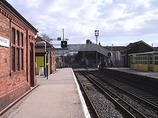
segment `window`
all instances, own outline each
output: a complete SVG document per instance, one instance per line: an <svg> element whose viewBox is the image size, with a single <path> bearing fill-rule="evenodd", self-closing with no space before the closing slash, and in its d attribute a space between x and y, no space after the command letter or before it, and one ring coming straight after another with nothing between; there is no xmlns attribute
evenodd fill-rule
<svg viewBox="0 0 158 118"><path fill-rule="evenodd" d="M17 65L17 68L16 68L19 72L20 70L20 49L18 47L16 53L17 51L17 56L16 54L17 58L16 60L18 61L16 61Z"/></svg>
<svg viewBox="0 0 158 118"><path fill-rule="evenodd" d="M21 49L20 53L22 54L20 54L21 56L20 62L21 68L22 71L24 69L23 64L23 49Z"/></svg>
<svg viewBox="0 0 158 118"><path fill-rule="evenodd" d="M16 29L12 28L12 44L15 44L15 30Z"/></svg>
<svg viewBox="0 0 158 118"><path fill-rule="evenodd" d="M158 65L158 55L155 55L155 65Z"/></svg>
<svg viewBox="0 0 158 118"><path fill-rule="evenodd" d="M158 56L155 56L155 60L158 60Z"/></svg>
<svg viewBox="0 0 158 118"><path fill-rule="evenodd" d="M149 55L149 64L153 64L153 59L152 55Z"/></svg>
<svg viewBox="0 0 158 118"><path fill-rule="evenodd" d="M147 55L142 55L142 64L146 65L147 63Z"/></svg>
<svg viewBox="0 0 158 118"><path fill-rule="evenodd" d="M15 71L15 47L12 47L12 71Z"/></svg>
<svg viewBox="0 0 158 118"><path fill-rule="evenodd" d="M135 64L138 64L137 55L135 58Z"/></svg>
<svg viewBox="0 0 158 118"><path fill-rule="evenodd" d="M20 71L24 69L24 65L23 62L24 64L23 58L24 60L23 56L24 58L24 51L23 42L24 36L23 38L23 33L18 30L17 30L13 28L12 29L12 70L13 72L18 71Z"/></svg>
<svg viewBox="0 0 158 118"><path fill-rule="evenodd" d="M141 64L142 59L141 61L141 55L138 55L137 60L138 61L137 64Z"/></svg>
<svg viewBox="0 0 158 118"><path fill-rule="evenodd" d="M155 65L158 65L158 61L155 61Z"/></svg>
<svg viewBox="0 0 158 118"><path fill-rule="evenodd" d="M131 64L134 64L134 58L135 57L131 56Z"/></svg>
<svg viewBox="0 0 158 118"><path fill-rule="evenodd" d="M21 33L20 39L21 37L20 42L20 44L23 48L23 33Z"/></svg>
<svg viewBox="0 0 158 118"><path fill-rule="evenodd" d="M20 34L18 30L17 31L17 43L19 47L20 45Z"/></svg>

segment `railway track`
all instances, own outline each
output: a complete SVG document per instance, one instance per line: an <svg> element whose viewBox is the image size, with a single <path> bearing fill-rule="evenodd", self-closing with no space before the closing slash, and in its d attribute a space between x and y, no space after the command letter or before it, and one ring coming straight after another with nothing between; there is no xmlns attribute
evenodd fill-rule
<svg viewBox="0 0 158 118"><path fill-rule="evenodd" d="M106 77L100 73L99 73L96 71L88 71L90 72L84 71L78 71L76 72L82 74L82 78L84 77L88 79L88 81L92 82L94 87L94 85L98 87L96 88L99 88L99 91L105 91L103 92L105 93L101 92L104 96L106 91L111 97L107 97L107 93L106 96L106 98L113 102L119 102L117 103L113 103L122 114L125 114L122 116L126 116L128 113L128 112L132 115L127 117L133 117L146 118L150 117L157 118L158 116L158 112L157 114L158 109L157 105L154 103L150 101L153 100L158 100L158 99L154 98L153 97L153 96L148 94L143 91L138 90L135 88L129 88L131 87L127 85L119 82L108 77ZM144 97L140 97L140 95L142 95L147 96L148 100L144 99ZM121 110L120 106L122 106L125 111ZM103 82L103 81L107 80L109 81ZM116 104L120 104L119 108L118 105ZM103 80L101 82L100 78L101 79ZM113 99L110 98L112 97ZM98 79L99 77L100 79ZM85 84L84 86L86 86ZM126 111L127 113L125 113ZM134 92L131 92L132 91Z"/></svg>
<svg viewBox="0 0 158 118"><path fill-rule="evenodd" d="M88 109L90 113L92 118L100 118L100 116L98 112L96 110L94 105L92 101L92 98L91 98L89 93L91 89L93 91L92 87L90 86L92 86L90 82L89 84L89 80L88 82L87 79L83 77L83 75L78 72L75 72L75 74L77 78L78 82L80 86L80 88L84 97L85 100L88 107ZM83 84L84 83L86 84Z"/></svg>
<svg viewBox="0 0 158 118"><path fill-rule="evenodd" d="M157 96L148 90L149 91L145 91L146 89L145 90L139 89L138 88L140 87L135 87L134 85L134 87L130 85L120 82L117 80L112 79L106 76L99 72L96 72L95 75L92 73L90 73L94 75L92 76L95 76L99 78L103 81L111 85L112 86L114 86L117 90L121 90L120 91L125 93L133 97L136 97L134 98L139 100L139 103L142 103L147 104L154 109L158 111L158 96ZM127 84L128 82L128 77L126 82Z"/></svg>
<svg viewBox="0 0 158 118"><path fill-rule="evenodd" d="M158 80L157 80L153 78L139 75L125 72L113 70L111 69L104 68L101 70L102 74L103 75L104 75L119 81L126 84L133 86L134 88L138 88L140 91L140 89L144 91L148 92L154 95L158 96Z"/></svg>
<svg viewBox="0 0 158 118"><path fill-rule="evenodd" d="M123 118L123 116L116 111L113 107L114 107L116 106L111 107L112 105L105 97L105 96L96 89L93 83L90 82L83 74L78 71L76 72L75 70L75 74L77 78L81 88L84 97L85 96L86 96L85 100L87 101L85 102L89 104L87 105L92 118L106 118L107 116L111 118L112 117L116 117ZM109 104L111 105L106 105ZM109 113L112 112L114 113Z"/></svg>
<svg viewBox="0 0 158 118"><path fill-rule="evenodd" d="M129 97L132 99L130 100L126 100L130 102L129 103L132 101L134 102L130 103L136 108L140 110L139 111L144 113L146 116L151 117L158 117L158 103L157 105L158 100L158 96L155 96L155 94L151 94L150 92L142 91L142 89L140 90L137 88L128 85L118 81L105 76L101 73L95 72L96 73L94 74L93 74L94 72L91 72L91 75L92 73L94 77L95 76L100 79L103 81L101 82L108 84L109 86L113 86L112 87L119 92L116 94L121 94L120 96L124 97L124 95ZM125 98L124 98L125 100L127 99ZM127 79L128 81L128 78Z"/></svg>
<svg viewBox="0 0 158 118"><path fill-rule="evenodd" d="M92 83L92 86L96 86L94 87L98 89L96 90L100 89L98 90L111 101L112 101L112 102L118 110L122 113L124 117L129 117L127 118L131 117L133 118L137 117L141 118L145 118L149 117L147 116L142 113L137 109L132 106L131 104L127 102L118 95L116 93L114 89L110 89L112 88L108 86L102 82L97 78L91 74L84 71L80 72L82 71L78 71L74 73L82 74L82 77L79 78L83 78L83 77L87 79L88 79L88 81ZM94 109L96 108L98 107L94 107ZM82 85L85 86L87 85ZM99 110L94 110L97 111ZM82 84L82 81L81 82Z"/></svg>

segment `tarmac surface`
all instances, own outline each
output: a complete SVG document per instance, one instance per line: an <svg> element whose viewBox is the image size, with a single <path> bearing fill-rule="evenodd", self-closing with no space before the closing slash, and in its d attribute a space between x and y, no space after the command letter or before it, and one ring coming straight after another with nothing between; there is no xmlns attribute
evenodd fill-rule
<svg viewBox="0 0 158 118"><path fill-rule="evenodd" d="M81 95L81 91L80 91L75 78L73 72L71 68L66 68L62 69L57 69L57 71L53 74L49 75L48 81L46 78L45 78L41 76L37 76L37 79L39 86L21 100L0 117L3 118L90 118L87 108L83 99Z"/></svg>

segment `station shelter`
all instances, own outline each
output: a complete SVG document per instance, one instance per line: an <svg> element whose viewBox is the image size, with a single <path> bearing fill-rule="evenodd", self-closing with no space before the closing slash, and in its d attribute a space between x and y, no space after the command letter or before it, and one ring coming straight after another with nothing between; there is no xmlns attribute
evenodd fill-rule
<svg viewBox="0 0 158 118"><path fill-rule="evenodd" d="M55 53L55 49L52 44L51 44L45 40L41 37L38 36L36 39L35 51L35 55L36 69L36 75L44 75L48 74L47 75L51 74L56 71L56 66Z"/></svg>
<svg viewBox="0 0 158 118"><path fill-rule="evenodd" d="M153 51L149 52L135 53L129 54L130 62L130 68L136 70L145 71L149 71L158 72L158 51Z"/></svg>

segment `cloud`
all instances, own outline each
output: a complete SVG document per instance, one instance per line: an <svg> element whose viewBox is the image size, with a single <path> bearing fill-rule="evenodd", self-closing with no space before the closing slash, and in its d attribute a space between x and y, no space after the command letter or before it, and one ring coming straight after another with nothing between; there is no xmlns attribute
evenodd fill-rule
<svg viewBox="0 0 158 118"><path fill-rule="evenodd" d="M16 2L13 0L8 0L8 2L12 4L26 19L38 29L40 33L45 33L54 38L62 35L62 28L64 28L66 37L70 37L72 42L76 42L80 43L87 39L95 40L94 31L95 29L99 29L100 33L99 37L100 41L106 44L105 38L116 40L113 42L120 44L120 43L125 44L131 40L124 40L126 39L133 37L139 40L140 37L142 37L154 35L158 35L158 29L157 31L158 23L158 7L157 9L158 1L156 0L146 0L144 3L144 0L131 0L133 1L125 0L32 0L30 3L30 0L25 0L25 2L22 0L17 0ZM123 37L124 42L116 38Z"/></svg>

